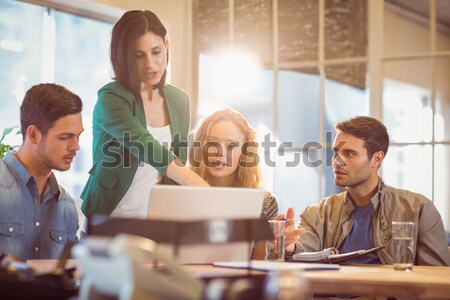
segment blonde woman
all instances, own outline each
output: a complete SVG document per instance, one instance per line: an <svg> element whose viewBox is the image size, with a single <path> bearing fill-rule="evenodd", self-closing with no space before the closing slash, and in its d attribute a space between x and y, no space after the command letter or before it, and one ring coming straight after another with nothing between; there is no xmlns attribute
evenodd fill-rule
<svg viewBox="0 0 450 300"><path fill-rule="evenodd" d="M201 176L209 185L221 187L263 188L258 156L258 146L256 140L256 132L251 128L243 115L231 109L223 109L215 112L202 120L195 131L189 154L189 162L194 172ZM285 215L278 215L278 205L274 196L266 191L261 214L262 218L271 219L275 218L280 219ZM291 252L299 236L299 232L293 228L293 212L290 208L286 217L290 218L287 224L290 232L286 238L287 251ZM252 254L254 259L263 259L265 254L264 243L257 243Z"/></svg>
<svg viewBox="0 0 450 300"><path fill-rule="evenodd" d="M256 139L256 133L249 125L247 121L242 114L230 109L224 109L214 113L202 120L194 134L194 144L192 142L189 157L189 162L194 172L201 176L210 186L253 188L262 188L262 179L257 157L258 153ZM276 199L268 192L266 192L261 217L272 219L278 214L278 205Z"/></svg>

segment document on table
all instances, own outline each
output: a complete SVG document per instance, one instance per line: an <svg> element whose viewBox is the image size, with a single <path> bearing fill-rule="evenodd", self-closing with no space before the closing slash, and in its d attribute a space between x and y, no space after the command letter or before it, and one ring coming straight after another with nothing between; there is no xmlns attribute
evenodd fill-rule
<svg viewBox="0 0 450 300"><path fill-rule="evenodd" d="M221 262L215 262L213 265L216 267L221 267L243 269L249 269L265 271L295 270L311 271L322 270L339 270L341 265L335 264L307 263L278 262L254 260L251 261Z"/></svg>

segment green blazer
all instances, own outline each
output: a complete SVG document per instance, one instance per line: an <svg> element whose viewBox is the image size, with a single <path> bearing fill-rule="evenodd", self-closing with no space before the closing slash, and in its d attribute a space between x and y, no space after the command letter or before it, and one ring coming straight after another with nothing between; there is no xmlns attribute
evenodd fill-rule
<svg viewBox="0 0 450 300"><path fill-rule="evenodd" d="M81 209L86 216L93 214L110 214L121 200L130 186L140 161L143 161L155 167L164 177L169 164L178 157L185 164L187 157L187 142L190 123L190 105L189 96L179 88L166 84L163 89L164 96L170 120L173 141L171 151L162 146L147 130L144 109L142 103L137 101L132 93L116 82L111 82L100 89L98 93L98 100L95 106L93 116L93 166L89 172L90 176L81 194L83 201ZM166 176L162 183L173 183Z"/></svg>

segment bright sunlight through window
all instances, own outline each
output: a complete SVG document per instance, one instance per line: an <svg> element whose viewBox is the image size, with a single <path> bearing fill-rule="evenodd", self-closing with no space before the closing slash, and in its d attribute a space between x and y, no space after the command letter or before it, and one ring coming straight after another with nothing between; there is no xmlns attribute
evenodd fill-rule
<svg viewBox="0 0 450 300"><path fill-rule="evenodd" d="M260 75L261 73L261 66L255 57L248 53L236 50L225 52L218 56L211 59L211 66L210 81L211 93L219 98L224 98L235 99L244 98L250 96L253 92L259 88L261 81Z"/></svg>

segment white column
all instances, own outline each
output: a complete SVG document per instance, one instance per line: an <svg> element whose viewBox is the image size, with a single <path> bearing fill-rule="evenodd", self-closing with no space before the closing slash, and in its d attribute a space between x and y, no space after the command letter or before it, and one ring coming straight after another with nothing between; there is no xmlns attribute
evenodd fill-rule
<svg viewBox="0 0 450 300"><path fill-rule="evenodd" d="M384 2L383 0L372 1L372 0L368 2L368 60L368 83L370 95L370 101L369 112L370 116L380 119L382 119L382 104L383 82L382 84L383 76L382 60L383 50L383 32L384 28L383 24Z"/></svg>

